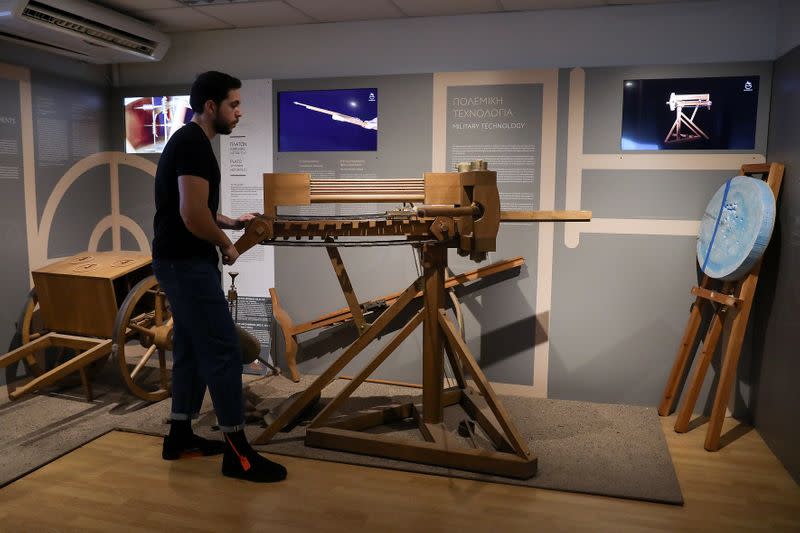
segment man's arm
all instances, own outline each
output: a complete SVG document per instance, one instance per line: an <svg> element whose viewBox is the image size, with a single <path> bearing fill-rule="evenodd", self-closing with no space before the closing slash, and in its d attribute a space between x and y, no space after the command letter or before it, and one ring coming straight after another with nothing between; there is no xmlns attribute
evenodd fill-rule
<svg viewBox="0 0 800 533"><path fill-rule="evenodd" d="M227 230L239 230L244 229L246 222L260 215L260 213L250 213L242 215L235 219L233 219L220 213L216 213L216 223L219 228Z"/></svg>
<svg viewBox="0 0 800 533"><path fill-rule="evenodd" d="M239 255L229 238L220 228L208 209L209 186L208 181L199 177L190 175L180 175L178 179L180 201L179 208L181 217L186 227L192 234L201 239L209 242L220 248L223 256L223 263L231 265L235 262Z"/></svg>
<svg viewBox="0 0 800 533"><path fill-rule="evenodd" d="M227 230L235 230L242 229L243 224L220 213L216 213L216 224L219 228Z"/></svg>

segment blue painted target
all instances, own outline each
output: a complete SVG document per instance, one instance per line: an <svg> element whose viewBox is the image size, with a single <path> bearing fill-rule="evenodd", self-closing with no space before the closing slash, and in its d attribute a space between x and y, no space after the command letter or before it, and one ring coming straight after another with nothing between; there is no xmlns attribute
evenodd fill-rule
<svg viewBox="0 0 800 533"><path fill-rule="evenodd" d="M697 258L703 272L710 277L727 281L738 280L748 273L762 255L768 244L773 230L776 213L774 196L769 186L762 180L745 176L737 176L730 179L715 193L704 212L697 241Z"/></svg>

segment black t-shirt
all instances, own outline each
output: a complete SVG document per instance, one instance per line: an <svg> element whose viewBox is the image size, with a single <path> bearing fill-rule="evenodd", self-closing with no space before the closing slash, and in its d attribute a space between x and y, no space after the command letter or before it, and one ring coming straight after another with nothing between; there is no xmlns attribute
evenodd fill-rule
<svg viewBox="0 0 800 533"><path fill-rule="evenodd" d="M155 194L156 212L154 218L153 258L168 258L172 259L195 258L208 259L216 263L218 259L216 247L211 243L195 236L186 228L179 211L180 200L179 196L178 177L182 175L192 175L208 180L209 184L208 208L214 219L219 208L220 169L209 140L200 126L191 122L180 128L170 139L163 150L158 165L155 180Z"/></svg>

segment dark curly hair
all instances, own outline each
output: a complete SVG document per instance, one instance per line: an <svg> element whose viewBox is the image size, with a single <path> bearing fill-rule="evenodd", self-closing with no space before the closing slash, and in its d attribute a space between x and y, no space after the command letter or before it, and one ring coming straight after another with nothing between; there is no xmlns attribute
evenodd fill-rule
<svg viewBox="0 0 800 533"><path fill-rule="evenodd" d="M222 72L214 71L207 71L197 76L191 87L190 105L194 113L202 114L205 101L212 100L218 105L228 96L228 92L232 89L240 89L242 84L239 79Z"/></svg>

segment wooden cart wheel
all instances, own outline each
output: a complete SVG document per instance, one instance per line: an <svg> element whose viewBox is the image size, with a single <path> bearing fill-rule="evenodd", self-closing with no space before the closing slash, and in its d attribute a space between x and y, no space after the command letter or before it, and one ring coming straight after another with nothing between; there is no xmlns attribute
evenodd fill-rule
<svg viewBox="0 0 800 533"><path fill-rule="evenodd" d="M39 316L38 296L35 288L30 291L21 311L16 326L15 335L9 347L9 351L17 348L39 337L45 333ZM37 376L43 374L42 367L32 353L26 359L27 367Z"/></svg>
<svg viewBox="0 0 800 533"><path fill-rule="evenodd" d="M138 397L147 401L160 401L171 394L170 371L167 365L166 351L172 351L172 317L165 294L159 288L155 276L149 276L133 287L120 307L114 327L114 342L113 351L116 355L122 377L129 389ZM157 366L153 361L153 356L157 353Z"/></svg>
<svg viewBox="0 0 800 533"><path fill-rule="evenodd" d="M6 382L11 383L16 380L19 369L18 365L23 363L27 376L36 377L68 360L76 354L75 350L62 347L52 347L29 354L24 360L6 367ZM16 324L15 334L9 346L8 351L13 350L38 338L47 333L41 318L37 292L34 287L29 293L23 306ZM89 365L86 369L89 373L89 377L96 376L109 357L104 357Z"/></svg>

